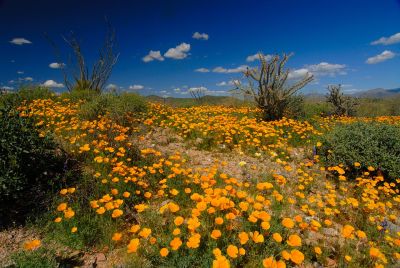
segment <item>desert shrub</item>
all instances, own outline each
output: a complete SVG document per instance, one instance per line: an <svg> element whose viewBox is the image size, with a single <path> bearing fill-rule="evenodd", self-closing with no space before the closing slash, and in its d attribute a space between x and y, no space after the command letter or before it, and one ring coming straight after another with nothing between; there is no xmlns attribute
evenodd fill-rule
<svg viewBox="0 0 400 268"><path fill-rule="evenodd" d="M47 268L59 267L59 263L57 261L55 256L56 256L55 252L50 251L43 248L38 249L33 251L21 251L14 253L11 257L13 265L9 267L18 267L23 268L38 267Z"/></svg>
<svg viewBox="0 0 400 268"><path fill-rule="evenodd" d="M294 95L289 98L290 101L286 111L285 112L285 116L289 118L296 118L294 119L304 118L305 114L305 108L304 97L301 95Z"/></svg>
<svg viewBox="0 0 400 268"><path fill-rule="evenodd" d="M304 107L305 118L310 118L314 116L325 116L329 114L330 113L330 109L329 105L325 102L314 102L309 101L311 102L305 102Z"/></svg>
<svg viewBox="0 0 400 268"><path fill-rule="evenodd" d="M324 138L320 153L325 156L326 163L331 166L343 164L349 168L355 176L358 170L365 170L370 166L382 172L388 178L395 179L400 177L400 128L397 126L379 123L365 122L357 122L357 123L338 125L329 133ZM362 165L358 168L354 167L354 162L358 162Z"/></svg>
<svg viewBox="0 0 400 268"><path fill-rule="evenodd" d="M49 89L44 87L31 86L23 87L18 90L19 91L4 94L0 95L0 108L3 107L16 107L18 106L24 101L30 102L36 99L46 99L54 97L54 93Z"/></svg>
<svg viewBox="0 0 400 268"><path fill-rule="evenodd" d="M35 128L34 124L30 119L21 117L16 113L2 108L0 111L0 217L0 226L23 221L25 217L43 208L53 188L61 182L57 177L64 171L64 154L57 150L54 142L48 137L39 137L39 133Z"/></svg>
<svg viewBox="0 0 400 268"><path fill-rule="evenodd" d="M95 91L91 90L74 90L70 92L66 92L62 93L60 97L63 99L69 99L73 102L77 102L81 100L85 101L89 101L93 99L98 96L99 96L99 93Z"/></svg>
<svg viewBox="0 0 400 268"><path fill-rule="evenodd" d="M102 94L95 97L90 101L87 102L80 107L80 116L85 119L92 120L96 119L99 115L103 115L107 114L117 123L125 125L129 123L129 118L138 116L139 114L143 113L147 110L147 106L146 102L144 98L136 94L132 93L124 93L119 95L111 94Z"/></svg>

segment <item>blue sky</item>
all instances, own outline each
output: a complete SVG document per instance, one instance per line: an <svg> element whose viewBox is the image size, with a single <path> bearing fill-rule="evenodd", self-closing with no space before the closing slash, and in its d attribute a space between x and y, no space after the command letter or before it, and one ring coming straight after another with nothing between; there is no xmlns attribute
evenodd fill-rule
<svg viewBox="0 0 400 268"><path fill-rule="evenodd" d="M109 82L122 90L136 91L140 93L186 97L188 88L199 87L207 88L208 94L223 95L231 88L230 81L242 78L241 68L258 66L259 62L248 57L260 51L268 55L285 52L294 53L288 64L293 80L309 72L314 74L316 80L304 89L304 93L325 91L328 84L341 83L346 91L351 92L381 87L386 88L400 88L400 0L378 0L374 1L348 0L344 1L310 0L256 1L252 0L208 1L181 0L111 1L45 1L0 0L0 87L16 88L20 82L43 84L62 91L63 78L60 70L49 66L56 61L52 48L43 36L45 32L59 45L65 56L63 62L68 64L68 51L61 37L73 30L81 41L84 54L90 63L95 57L102 43L105 29L104 15L108 17L116 31L120 56ZM153 56L148 56L151 50Z"/></svg>

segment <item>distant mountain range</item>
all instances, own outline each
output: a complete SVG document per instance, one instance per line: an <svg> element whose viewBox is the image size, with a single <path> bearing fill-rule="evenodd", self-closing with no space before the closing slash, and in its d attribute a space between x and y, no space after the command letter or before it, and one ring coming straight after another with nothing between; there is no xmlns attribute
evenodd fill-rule
<svg viewBox="0 0 400 268"><path fill-rule="evenodd" d="M397 95L400 96L400 88L391 89L375 88L377 89L372 89L355 93L352 94L352 96L363 98L384 98L393 97Z"/></svg>
<svg viewBox="0 0 400 268"><path fill-rule="evenodd" d="M366 90L353 93L349 94L345 94L353 97L362 98L377 99L381 99L393 97L400 97L400 88L390 89L379 88L375 88L375 89ZM318 93L312 93L308 94L304 94L306 98L311 99L320 100L325 98L326 94Z"/></svg>

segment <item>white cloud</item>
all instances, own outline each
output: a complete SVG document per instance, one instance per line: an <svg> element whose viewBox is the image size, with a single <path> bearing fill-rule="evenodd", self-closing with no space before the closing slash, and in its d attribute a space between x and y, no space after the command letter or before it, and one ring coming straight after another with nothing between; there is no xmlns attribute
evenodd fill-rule
<svg viewBox="0 0 400 268"><path fill-rule="evenodd" d="M5 86L0 86L0 89L7 90L13 90L14 88L13 87Z"/></svg>
<svg viewBox="0 0 400 268"><path fill-rule="evenodd" d="M42 86L52 88L61 88L65 86L61 83L58 83L53 80L49 80L45 81L42 85Z"/></svg>
<svg viewBox="0 0 400 268"><path fill-rule="evenodd" d="M57 63L53 62L55 63L51 63L50 62L49 67L55 69L60 69L65 67L65 64L63 63Z"/></svg>
<svg viewBox="0 0 400 268"><path fill-rule="evenodd" d="M386 50L382 52L382 53L372 57L368 58L366 61L367 64L374 64L382 62L395 57L397 55L391 51L387 50Z"/></svg>
<svg viewBox="0 0 400 268"><path fill-rule="evenodd" d="M295 80L300 79L304 77L309 74L310 74L309 70L306 68L300 68L302 69L297 69L289 72L288 77L288 79L293 79Z"/></svg>
<svg viewBox="0 0 400 268"><path fill-rule="evenodd" d="M229 84L224 81L221 82L216 84L218 86L225 86Z"/></svg>
<svg viewBox="0 0 400 268"><path fill-rule="evenodd" d="M195 72L199 72L203 73L210 72L210 70L206 68L199 68L195 70Z"/></svg>
<svg viewBox="0 0 400 268"><path fill-rule="evenodd" d="M207 40L209 39L209 35L205 33L203 33L195 32L192 37L192 38L200 40Z"/></svg>
<svg viewBox="0 0 400 268"><path fill-rule="evenodd" d="M231 80L227 82L223 81L219 83L215 84L218 86L229 86L227 85L231 86L235 85L235 82L239 82L239 80Z"/></svg>
<svg viewBox="0 0 400 268"><path fill-rule="evenodd" d="M172 89L176 92L181 92L181 89L180 88L179 88Z"/></svg>
<svg viewBox="0 0 400 268"><path fill-rule="evenodd" d="M24 71L17 71L17 74L24 74Z"/></svg>
<svg viewBox="0 0 400 268"><path fill-rule="evenodd" d="M231 68L227 69L222 67L217 67L213 69L213 72L220 73L238 73L246 71L248 67L247 65L242 65L236 68Z"/></svg>
<svg viewBox="0 0 400 268"><path fill-rule="evenodd" d="M316 76L326 76L324 75L334 76L338 74L343 75L347 74L346 73L346 65L342 64L332 64L325 62L320 62L322 63L306 66L306 67L310 72Z"/></svg>
<svg viewBox="0 0 400 268"><path fill-rule="evenodd" d="M161 55L160 51L156 51L150 50L149 54L143 57L142 60L145 62L149 62L154 60L163 61L164 61L164 57Z"/></svg>
<svg viewBox="0 0 400 268"><path fill-rule="evenodd" d="M343 75L347 74L346 71L346 65L342 64L333 64L325 62L318 63L320 64L307 65L303 68L293 70L289 72L288 79L292 79L294 80L301 79L309 75L314 75L315 77L322 76L329 76L333 77L337 75Z"/></svg>
<svg viewBox="0 0 400 268"><path fill-rule="evenodd" d="M167 49L169 50L164 54L164 57L175 59L183 59L187 57L190 50L191 45L186 43L182 43L174 48Z"/></svg>
<svg viewBox="0 0 400 268"><path fill-rule="evenodd" d="M256 60L259 60L259 53L256 53L256 54L248 56L246 59L247 62L252 62ZM265 60L268 61L272 59L272 55L266 54L268 55L264 55Z"/></svg>
<svg viewBox="0 0 400 268"><path fill-rule="evenodd" d="M28 81L32 81L35 80L31 77L26 77L19 80L23 80Z"/></svg>
<svg viewBox="0 0 400 268"><path fill-rule="evenodd" d="M371 45L376 45L380 44L385 45L389 45L397 43L400 43L400 32L388 37L382 37L375 41L371 42Z"/></svg>
<svg viewBox="0 0 400 268"><path fill-rule="evenodd" d="M142 85L133 85L129 86L129 89L132 90L140 90L144 88L144 86Z"/></svg>
<svg viewBox="0 0 400 268"><path fill-rule="evenodd" d="M18 45L31 44L32 42L24 38L14 38L10 41L9 42L16 45Z"/></svg>

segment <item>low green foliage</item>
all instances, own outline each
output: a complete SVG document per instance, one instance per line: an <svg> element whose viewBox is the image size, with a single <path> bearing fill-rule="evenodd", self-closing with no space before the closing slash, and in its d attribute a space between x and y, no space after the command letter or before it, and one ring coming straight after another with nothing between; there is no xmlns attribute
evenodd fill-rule
<svg viewBox="0 0 400 268"><path fill-rule="evenodd" d="M81 106L80 111L80 116L85 119L90 120L94 120L100 115L104 115L108 114L114 121L120 124L125 125L129 124L129 119L137 117L140 114L146 112L147 108L147 104L143 97L133 93L124 93L119 95L111 94L102 94L95 97Z"/></svg>
<svg viewBox="0 0 400 268"><path fill-rule="evenodd" d="M88 101L90 101L95 98L99 96L99 93L93 90L74 90L71 92L65 92L61 94L61 98L65 99L69 99L74 102L77 102L81 100Z"/></svg>
<svg viewBox="0 0 400 268"><path fill-rule="evenodd" d="M14 264L10 267L27 268L37 267L44 268L48 268L59 267L59 263L57 262L55 253L47 250L44 248L40 248L33 251L22 251L15 253L11 258Z"/></svg>
<svg viewBox="0 0 400 268"><path fill-rule="evenodd" d="M324 136L320 154L322 154L327 164L331 166L342 164L346 165L355 175L360 169L365 170L369 165L380 171L387 177L393 179L400 178L400 128L397 126L371 122L358 122L356 123L340 125L336 126L331 132ZM363 165L358 168L354 167L354 162L358 162Z"/></svg>
<svg viewBox="0 0 400 268"><path fill-rule="evenodd" d="M18 107L23 101L30 102L33 100L38 99L44 99L51 98L55 95L54 94L50 89L44 87L32 86L27 86L19 89L18 91L9 93L1 94L0 97L0 108L9 107Z"/></svg>
<svg viewBox="0 0 400 268"><path fill-rule="evenodd" d="M52 139L48 137L41 138L31 119L20 117L17 113L3 108L0 112L0 217L0 226L12 223L11 220L17 222L24 219L27 214L31 214L33 209L39 211L45 204L46 199L51 193L54 186L57 190L60 180L56 178L63 172L64 168L65 157L63 153L56 151L56 146Z"/></svg>

